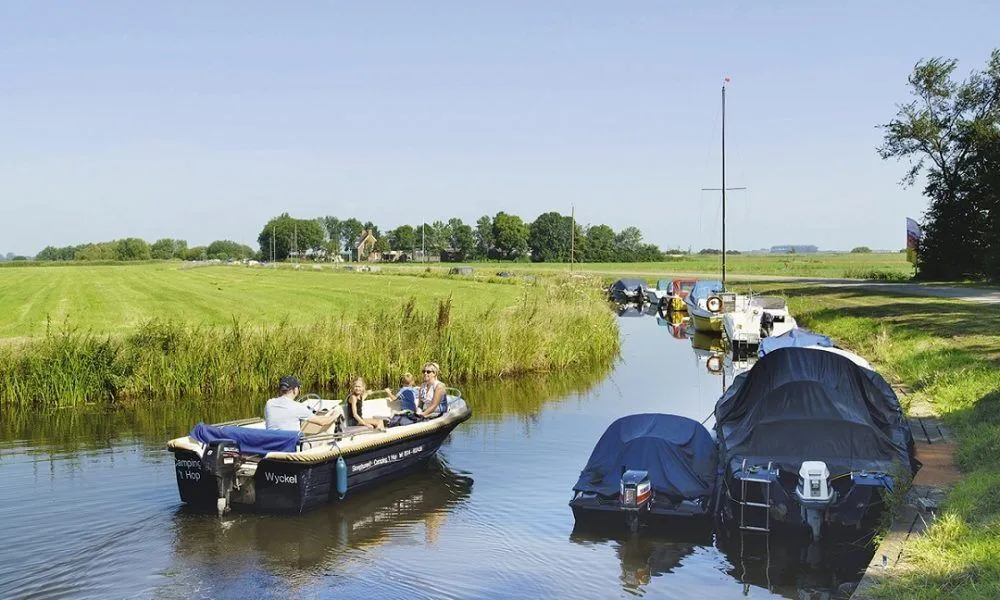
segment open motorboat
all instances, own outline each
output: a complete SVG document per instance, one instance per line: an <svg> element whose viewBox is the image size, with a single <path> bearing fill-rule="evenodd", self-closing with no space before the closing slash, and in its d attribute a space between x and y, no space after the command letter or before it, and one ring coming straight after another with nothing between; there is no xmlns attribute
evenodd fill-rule
<svg viewBox="0 0 1000 600"><path fill-rule="evenodd" d="M655 304L663 311L686 311L686 306L684 303L684 299L695 285L696 280L690 279L676 279L670 280L662 279L657 281L656 287L647 289L647 296L651 303Z"/></svg>
<svg viewBox="0 0 1000 600"><path fill-rule="evenodd" d="M380 431L367 427L342 427L339 423L333 432L306 435L293 431L266 430L263 418L252 418L210 426L200 423L186 436L170 440L166 446L174 454L175 472L181 500L187 504L224 513L232 506L242 506L266 512L300 513L332 501L341 499L353 491L401 474L426 463L453 429L472 415L459 390L448 388L447 393L448 410L441 416ZM383 397L366 399L361 410L367 418L389 419L403 409L399 401ZM316 398L307 404L315 411L342 412L341 401Z"/></svg>
<svg viewBox="0 0 1000 600"><path fill-rule="evenodd" d="M787 347L768 351L751 369L737 377L715 406L715 428L719 449L724 495L720 508L724 521L745 531L771 531L773 525L787 525L811 532L813 540L819 540L824 527L873 525L883 506L882 493L892 493L898 478L911 478L919 468L912 435L897 398L888 383L874 371L862 368L846 357L823 349Z"/></svg>
<svg viewBox="0 0 1000 600"><path fill-rule="evenodd" d="M577 525L608 525L628 528L633 532L643 525L652 525L679 517L711 517L714 513L718 458L716 446L709 431L698 422L683 416L649 413L629 415L618 419L609 426L596 445L574 488L574 495L570 503Z"/></svg>
<svg viewBox="0 0 1000 600"><path fill-rule="evenodd" d="M609 287L609 298L613 301L620 303L636 302L641 303L647 301L646 292L648 288L646 282L640 279L619 279Z"/></svg>
<svg viewBox="0 0 1000 600"><path fill-rule="evenodd" d="M695 331L718 333L723 332L723 314L744 309L749 299L747 296L725 291L722 282L717 280L701 280L694 285L691 292L683 299Z"/></svg>
<svg viewBox="0 0 1000 600"><path fill-rule="evenodd" d="M734 353L740 355L755 351L765 337L784 334L796 327L796 322L789 312L786 301L782 298L773 296L755 296L750 296L743 309L724 313L722 317L723 330Z"/></svg>

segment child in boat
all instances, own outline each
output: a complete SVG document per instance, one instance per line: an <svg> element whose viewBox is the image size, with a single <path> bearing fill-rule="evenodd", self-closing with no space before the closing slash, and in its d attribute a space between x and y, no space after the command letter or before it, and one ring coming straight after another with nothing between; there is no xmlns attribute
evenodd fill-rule
<svg viewBox="0 0 1000 600"><path fill-rule="evenodd" d="M419 388L414 385L415 379L411 373L407 372L402 375L402 385L398 392L394 395L389 387L384 390L390 398L394 398L400 402L402 411L417 412L416 400Z"/></svg>
<svg viewBox="0 0 1000 600"><path fill-rule="evenodd" d="M363 417L363 403L370 393L366 388L364 380L359 377L353 383L351 392L347 399L347 406L348 410L347 423L350 426L366 426L381 430L385 429L384 420L375 418L369 419Z"/></svg>

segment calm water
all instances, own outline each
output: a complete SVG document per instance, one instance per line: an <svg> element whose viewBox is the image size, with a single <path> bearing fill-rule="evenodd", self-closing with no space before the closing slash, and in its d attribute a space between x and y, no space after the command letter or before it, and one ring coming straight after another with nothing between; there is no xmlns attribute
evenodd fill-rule
<svg viewBox="0 0 1000 600"><path fill-rule="evenodd" d="M0 427L0 512L0 598L500 598L549 597L599 598L641 596L653 598L829 598L840 582L855 579L872 554L859 543L829 550L821 567L809 567L802 562L802 549L785 540L748 537L745 543L694 531L669 537L646 534L611 538L576 532L568 502L573 484L601 433L617 416L639 412L667 412L704 420L732 375L707 372L708 351L693 349L691 339L671 337L672 328L651 315L622 315L623 356L612 372L573 378L530 379L464 389L475 415L452 434L429 469L297 518L238 514L219 517L188 512L180 504L166 440L187 432L199 419L214 422L260 412L264 400L164 407L152 401L147 410L113 413L66 409L43 415L5 415Z"/></svg>

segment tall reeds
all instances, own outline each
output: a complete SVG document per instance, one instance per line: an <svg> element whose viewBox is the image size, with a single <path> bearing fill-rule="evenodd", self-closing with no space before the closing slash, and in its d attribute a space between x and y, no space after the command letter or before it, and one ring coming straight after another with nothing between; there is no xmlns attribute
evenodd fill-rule
<svg viewBox="0 0 1000 600"><path fill-rule="evenodd" d="M594 287L558 280L549 285L528 287L513 306L489 305L480 310L453 310L451 297L439 300L436 308L422 312L412 300L352 316L329 316L306 323L254 324L236 320L226 326L216 327L157 320L147 321L132 332L121 336L100 335L65 326L38 339L0 347L0 404L27 406L41 404L72 404L84 402L132 402L146 398L219 397L234 393L267 392L283 374L296 374L309 391L338 390L360 375L374 388L397 385L402 372L415 372L424 361L440 362L444 382L455 383L529 373L542 373L609 364L619 349L617 324Z"/></svg>

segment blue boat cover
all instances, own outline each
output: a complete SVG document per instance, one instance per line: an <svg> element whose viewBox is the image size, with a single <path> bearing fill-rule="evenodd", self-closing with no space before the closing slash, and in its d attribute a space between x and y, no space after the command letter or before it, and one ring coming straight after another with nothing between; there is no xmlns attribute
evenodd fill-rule
<svg viewBox="0 0 1000 600"><path fill-rule="evenodd" d="M296 452L300 432L290 431L257 429L235 426L216 427L202 423L198 423L189 435L200 442L207 444L220 439L230 439L239 442L241 453L264 455L270 452Z"/></svg>
<svg viewBox="0 0 1000 600"><path fill-rule="evenodd" d="M717 448L709 431L698 422L682 416L646 413L626 416L618 419L609 426L596 445L574 488L575 491L594 493L604 496L616 496L620 490L620 482L623 468L647 471L653 489L674 498L693 499L712 494L715 486L717 465Z"/></svg>
<svg viewBox="0 0 1000 600"><path fill-rule="evenodd" d="M698 300L708 299L708 297L722 292L724 288L721 281L717 280L699 280L694 285L689 294L693 302L697 303Z"/></svg>
<svg viewBox="0 0 1000 600"><path fill-rule="evenodd" d="M858 366L850 359L835 353L788 346L771 351L757 361L750 370L737 376L715 406L716 430L722 460L732 469L737 469L744 458L753 466L773 461L785 470L797 473L804 460L825 461L832 476L863 470L886 473L893 472L896 464L914 474L919 468L911 431L895 394L887 382L876 372Z"/></svg>
<svg viewBox="0 0 1000 600"><path fill-rule="evenodd" d="M833 347L833 342L829 337L815 333L806 329L796 327L778 336L765 337L760 343L758 352L758 356L762 357L775 349L787 347L806 347L810 346Z"/></svg>

